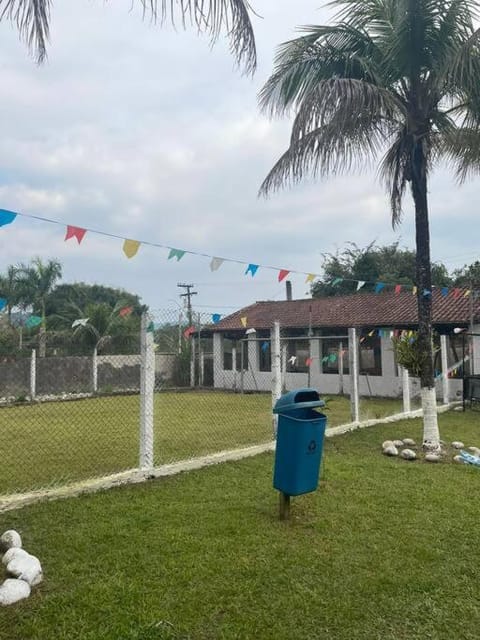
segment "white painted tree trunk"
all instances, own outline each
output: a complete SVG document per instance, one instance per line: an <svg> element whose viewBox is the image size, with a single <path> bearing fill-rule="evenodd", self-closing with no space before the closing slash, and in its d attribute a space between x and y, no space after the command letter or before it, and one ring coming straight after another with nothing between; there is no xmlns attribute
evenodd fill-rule
<svg viewBox="0 0 480 640"><path fill-rule="evenodd" d="M421 388L421 397L423 413L423 446L425 450L432 451L438 451L440 448L440 437L438 425L436 394L435 388Z"/></svg>

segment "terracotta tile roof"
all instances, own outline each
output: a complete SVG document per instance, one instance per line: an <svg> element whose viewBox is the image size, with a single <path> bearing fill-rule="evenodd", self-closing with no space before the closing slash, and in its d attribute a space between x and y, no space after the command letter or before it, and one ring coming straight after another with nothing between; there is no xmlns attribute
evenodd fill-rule
<svg viewBox="0 0 480 640"><path fill-rule="evenodd" d="M356 327L372 327L409 326L416 325L418 320L416 297L410 291L396 294L392 291L378 294L372 293L361 293L335 297L286 301L273 301L257 302L226 317L215 326L214 332L230 330L245 330L241 318L247 318L247 327L253 327L258 330L271 328L277 319L283 328L303 328L309 326L309 318L311 309L311 328ZM451 290L446 298L442 296L440 290L433 290L433 324L469 325L470 319L471 300L464 297L464 289L456 300ZM475 299L474 304L474 320L480 321L480 299Z"/></svg>

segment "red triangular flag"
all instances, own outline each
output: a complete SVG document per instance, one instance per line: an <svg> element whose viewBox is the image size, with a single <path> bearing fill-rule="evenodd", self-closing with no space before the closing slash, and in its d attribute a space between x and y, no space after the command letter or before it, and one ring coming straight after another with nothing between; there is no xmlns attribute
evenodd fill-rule
<svg viewBox="0 0 480 640"><path fill-rule="evenodd" d="M128 306L121 309L120 308L119 315L121 317L125 317L131 314L133 310L133 306Z"/></svg>
<svg viewBox="0 0 480 640"><path fill-rule="evenodd" d="M76 238L79 245L81 243L86 233L87 229L80 228L75 226L67 225L66 235L64 241L66 241L72 238Z"/></svg>
<svg viewBox="0 0 480 640"><path fill-rule="evenodd" d="M289 270L281 269L278 276L278 281L281 282L289 275L290 271Z"/></svg>
<svg viewBox="0 0 480 640"><path fill-rule="evenodd" d="M190 326L183 332L184 338L188 340L195 332L195 327L191 326Z"/></svg>
<svg viewBox="0 0 480 640"><path fill-rule="evenodd" d="M307 358L305 363L307 367L310 367L312 365L313 361L314 360L310 357L308 358Z"/></svg>
<svg viewBox="0 0 480 640"><path fill-rule="evenodd" d="M455 288L453 291L453 295L454 299L458 299L458 298L460 295L460 290L459 288Z"/></svg>
<svg viewBox="0 0 480 640"><path fill-rule="evenodd" d="M395 288L395 294L399 294L401 292L402 286L403 285L396 285Z"/></svg>

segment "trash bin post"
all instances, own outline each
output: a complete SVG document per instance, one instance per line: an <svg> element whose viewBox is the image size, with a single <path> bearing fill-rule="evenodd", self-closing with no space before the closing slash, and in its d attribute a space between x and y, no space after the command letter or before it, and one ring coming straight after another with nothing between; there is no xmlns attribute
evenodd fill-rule
<svg viewBox="0 0 480 640"><path fill-rule="evenodd" d="M280 520L288 520L290 517L290 495L280 491L279 496L279 514Z"/></svg>

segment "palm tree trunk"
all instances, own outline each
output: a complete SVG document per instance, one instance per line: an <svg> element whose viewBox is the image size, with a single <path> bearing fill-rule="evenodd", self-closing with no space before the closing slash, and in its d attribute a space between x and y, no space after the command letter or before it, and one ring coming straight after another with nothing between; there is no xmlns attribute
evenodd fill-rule
<svg viewBox="0 0 480 640"><path fill-rule="evenodd" d="M427 162L421 138L416 141L413 153L412 180L411 185L415 208L416 242L416 267L418 322L418 350L423 355L420 379L421 387L421 397L423 413L423 443L424 449L438 451L440 447L440 441L436 405L436 396L433 363L432 308L432 286L431 277L430 246L427 189Z"/></svg>

